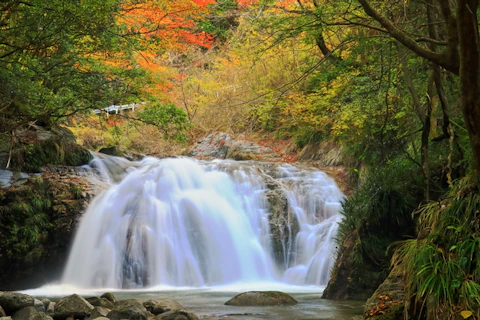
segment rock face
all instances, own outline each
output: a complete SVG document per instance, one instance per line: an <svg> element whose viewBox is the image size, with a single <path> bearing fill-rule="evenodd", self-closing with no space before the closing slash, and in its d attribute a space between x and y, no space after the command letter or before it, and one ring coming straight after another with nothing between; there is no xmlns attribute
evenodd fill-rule
<svg viewBox="0 0 480 320"><path fill-rule="evenodd" d="M242 306L283 306L294 305L298 303L294 298L285 293L277 291L250 291L238 295L234 297L225 303L225 305Z"/></svg>
<svg viewBox="0 0 480 320"><path fill-rule="evenodd" d="M18 185L14 182L12 188L0 188L0 235L0 288L4 290L21 290L43 285L47 282L57 280L64 266L58 261L66 261L70 244L78 222L88 203L93 196L94 188L88 178L81 176L71 168L58 168L56 172L45 172L41 174L31 175L23 184Z"/></svg>
<svg viewBox="0 0 480 320"><path fill-rule="evenodd" d="M225 133L213 133L197 142L197 144L187 155L204 159L223 159L246 160L277 161L282 161L281 157L271 149L252 142L240 140L235 140Z"/></svg>
<svg viewBox="0 0 480 320"><path fill-rule="evenodd" d="M128 299L121 301L117 302L116 306L112 311L108 313L107 318L114 320L120 320L124 319L135 320L147 320L148 314L146 308L139 302L133 299Z"/></svg>
<svg viewBox="0 0 480 320"><path fill-rule="evenodd" d="M94 308L88 301L75 294L61 299L56 303L53 317L60 320L68 318L69 316L73 316L75 318L84 318L90 314Z"/></svg>
<svg viewBox="0 0 480 320"><path fill-rule="evenodd" d="M404 319L405 302L406 298L405 291L405 278L404 274L398 271L395 267L385 280L377 289L371 297L367 301L365 307L365 319L388 320L400 320Z"/></svg>
<svg viewBox="0 0 480 320"><path fill-rule="evenodd" d="M18 310L31 306L33 308L34 304L34 300L31 296L24 294L12 292L0 292L0 304L7 315L11 315Z"/></svg>

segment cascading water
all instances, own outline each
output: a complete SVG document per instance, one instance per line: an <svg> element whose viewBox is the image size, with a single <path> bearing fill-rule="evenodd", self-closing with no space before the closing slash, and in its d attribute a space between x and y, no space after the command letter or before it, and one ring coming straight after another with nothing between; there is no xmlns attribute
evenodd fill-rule
<svg viewBox="0 0 480 320"><path fill-rule="evenodd" d="M185 158L175 159L163 159L147 158L139 162L129 162L120 158L103 157L95 160L97 168L111 186L92 201L82 219L67 264L62 283L86 288L136 288L160 285L179 286L214 286L238 282L242 283L272 281L303 285L326 285L334 258L333 240L340 217L338 212L343 194L324 173L290 166L267 163L224 161L203 162ZM280 227L271 220L271 200L268 193L274 189L285 197L285 225L281 226L281 232L273 232ZM280 248L282 261L274 253L274 248Z"/></svg>

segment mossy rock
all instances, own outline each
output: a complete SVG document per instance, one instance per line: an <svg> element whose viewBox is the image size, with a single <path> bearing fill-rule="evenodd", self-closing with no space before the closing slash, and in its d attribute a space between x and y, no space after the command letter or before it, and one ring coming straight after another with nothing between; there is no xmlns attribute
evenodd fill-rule
<svg viewBox="0 0 480 320"><path fill-rule="evenodd" d="M225 305L242 306L287 306L296 305L298 302L294 298L287 294L279 291L252 291L248 292L242 293L234 297L225 303Z"/></svg>
<svg viewBox="0 0 480 320"><path fill-rule="evenodd" d="M26 128L19 129L15 134L16 142L12 147L11 167L15 170L29 172L39 172L41 168L47 165L56 165L79 166L86 164L93 158L90 152L76 143L75 137L71 131L65 128L57 127L47 130L39 126L34 125Z"/></svg>

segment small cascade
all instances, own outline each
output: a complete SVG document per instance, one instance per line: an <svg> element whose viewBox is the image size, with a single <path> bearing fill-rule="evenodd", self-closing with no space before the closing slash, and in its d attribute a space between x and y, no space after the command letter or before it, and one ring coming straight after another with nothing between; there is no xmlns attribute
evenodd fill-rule
<svg viewBox="0 0 480 320"><path fill-rule="evenodd" d="M102 156L96 158L93 165L110 187L92 201L82 219L62 278L62 283L85 288L139 288L163 285L182 287L214 286L240 282L279 282L302 285L326 285L334 259L334 238L340 216L338 212L343 195L332 180L322 172L280 164L218 160L210 162L193 160L188 158L166 159L146 158L142 161L132 162L119 158ZM275 232L276 224L272 223L268 194L273 188L284 197L286 205L286 221L279 232ZM273 249L281 247L283 261L279 262Z"/></svg>

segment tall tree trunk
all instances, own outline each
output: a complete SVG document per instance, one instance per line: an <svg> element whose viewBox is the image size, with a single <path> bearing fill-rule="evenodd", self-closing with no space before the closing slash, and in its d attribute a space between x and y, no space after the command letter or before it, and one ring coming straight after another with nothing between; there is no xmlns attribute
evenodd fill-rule
<svg viewBox="0 0 480 320"><path fill-rule="evenodd" d="M480 178L480 99L479 95L480 89L480 67L479 36L477 16L477 12L479 4L479 0L458 0L457 17L457 24L459 35L460 69L460 76L462 100L462 110L473 153L473 167L477 179Z"/></svg>

